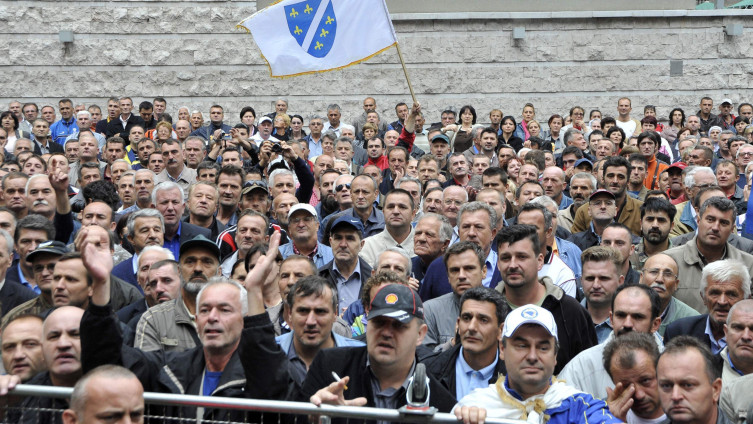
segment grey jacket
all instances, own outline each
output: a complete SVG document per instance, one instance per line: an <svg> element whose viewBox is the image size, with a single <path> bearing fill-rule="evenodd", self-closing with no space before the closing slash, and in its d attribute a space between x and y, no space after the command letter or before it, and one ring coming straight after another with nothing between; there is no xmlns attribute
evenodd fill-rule
<svg viewBox="0 0 753 424"><path fill-rule="evenodd" d="M156 351L160 350L165 352L172 351L181 352L192 348L200 344L196 325L181 297L149 308L142 316L137 325L134 343L134 347L144 351Z"/></svg>
<svg viewBox="0 0 753 424"><path fill-rule="evenodd" d="M433 349L440 345L445 343L455 337L456 332L455 327L460 310L460 297L453 292L451 292L430 300L424 302L424 314L425 322L428 326L428 330L423 342L426 347Z"/></svg>

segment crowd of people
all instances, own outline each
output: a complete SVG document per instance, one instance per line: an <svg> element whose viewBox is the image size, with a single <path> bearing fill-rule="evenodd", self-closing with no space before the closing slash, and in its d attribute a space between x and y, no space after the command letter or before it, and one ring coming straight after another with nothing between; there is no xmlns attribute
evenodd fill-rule
<svg viewBox="0 0 753 424"><path fill-rule="evenodd" d="M496 109L483 119L470 104L426 118L419 103L395 105L395 121L379 115L374 97L363 99L363 112L347 125L337 104L328 105L326 115L294 115L283 98L267 116L244 106L236 123L227 123L222 105L211 106L208 117L188 107L169 108L164 97L139 103L137 115L132 98L108 98L106 109L62 99L56 107L14 101L0 116L0 344L4 374L0 380L6 422L91 422L91 417L144 422L143 391L395 408L405 406L417 364L425 366L430 397L413 408L432 407L474 424L493 416L535 423L742 423L753 398L746 385L753 380L753 231L745 229L753 159L753 105L722 100L715 114L713 99L704 96L694 114L675 107L661 123L655 106L645 105L642 116L634 118L630 98L619 98L615 114L578 107L537 122L534 104L525 104L520 119ZM165 417L239 421L264 419L231 410L166 406L148 412ZM75 388L71 400L12 395L18 383Z"/></svg>

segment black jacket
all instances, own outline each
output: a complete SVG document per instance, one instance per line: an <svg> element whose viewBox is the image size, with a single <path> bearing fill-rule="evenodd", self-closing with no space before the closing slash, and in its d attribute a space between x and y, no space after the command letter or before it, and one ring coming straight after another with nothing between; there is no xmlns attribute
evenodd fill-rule
<svg viewBox="0 0 753 424"><path fill-rule="evenodd" d="M1 316L5 316L5 314L17 306L30 300L38 296L31 290L21 284L18 274L20 265L16 263L16 265L7 269L5 282L0 290L0 310Z"/></svg>
<svg viewBox="0 0 753 424"><path fill-rule="evenodd" d="M200 391L205 367L204 352L202 346L181 352L146 352L124 345L120 329L120 324L109 305L102 307L92 304L85 312L81 322L81 361L84 374L100 365L110 364L121 365L133 371L142 383L145 391L167 393L201 395ZM243 388L246 383L237 350L233 355L222 373L219 383L212 396L235 397L243 397ZM241 420L244 414L228 410L220 410L208 408L204 411L204 420ZM195 418L197 408L186 408L169 406L157 413L150 411L152 415L164 415L172 417Z"/></svg>
<svg viewBox="0 0 753 424"><path fill-rule="evenodd" d="M48 148L50 153L64 153L64 149L63 146L54 141L48 140L48 144L47 148ZM33 142L33 145L34 153L41 156L42 154L41 148L37 142Z"/></svg>
<svg viewBox="0 0 753 424"><path fill-rule="evenodd" d="M427 372L443 386L450 393L454 396L456 395L456 376L455 367L460 351L462 345L458 343L450 349L432 356L423 360L426 366ZM499 357L495 369L495 371L489 381L490 385L496 383L497 379L500 374L504 376L507 373L503 358Z"/></svg>
<svg viewBox="0 0 753 424"><path fill-rule="evenodd" d="M144 121L141 117L136 114L132 112L126 124L125 130L123 127L119 116L112 120L107 124L106 132L105 134L107 138L117 135L119 136L128 142L130 129L137 124L143 126L145 125Z"/></svg>
<svg viewBox="0 0 753 424"><path fill-rule="evenodd" d="M58 399L47 397L41 397L28 396L21 402L21 411L9 411L4 422L9 422L29 424L35 424L39 423L54 424L62 423L62 412L69 407L69 403L67 399ZM30 385L53 386L48 370L36 375L24 383Z"/></svg>
<svg viewBox="0 0 753 424"><path fill-rule="evenodd" d="M211 232L209 229L185 222L181 222L181 227L180 242L181 246L184 242L194 239L197 235L204 235L208 240L211 236Z"/></svg>
<svg viewBox="0 0 753 424"><path fill-rule="evenodd" d="M711 347L711 343L708 337L705 333L706 324L708 318L708 314L704 314L700 315L678 319L667 326L664 335L664 343L665 345L674 337L682 335L688 335L696 337L698 339L709 348Z"/></svg>
<svg viewBox="0 0 753 424"><path fill-rule="evenodd" d="M274 328L267 313L246 318L246 324L239 347L239 352L246 376L246 395L253 398L268 399L283 399L295 401L306 401L320 389L334 382L332 372L337 373L339 377L350 376L350 381L344 396L348 399L366 397L368 407L376 407L371 386L371 373L366 364L368 355L366 347L342 347L320 350L309 368L306 378L301 388L296 384L287 368L287 357L274 340ZM430 404L442 412L449 412L456 403L454 397L438 382L430 375ZM405 395L400 395L399 407L405 404ZM350 423L360 423L363 421L350 419ZM338 422L345 420L332 420Z"/></svg>

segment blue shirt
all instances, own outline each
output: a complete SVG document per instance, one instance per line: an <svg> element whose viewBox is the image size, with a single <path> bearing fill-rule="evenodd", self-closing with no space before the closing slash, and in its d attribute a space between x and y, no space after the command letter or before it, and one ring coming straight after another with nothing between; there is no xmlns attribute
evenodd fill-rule
<svg viewBox="0 0 753 424"><path fill-rule="evenodd" d="M489 287L495 270L497 266L498 259L498 255L494 249L490 249L490 252L486 259L485 264L486 268L486 272L485 276L482 281L482 285L485 287Z"/></svg>
<svg viewBox="0 0 753 424"><path fill-rule="evenodd" d="M349 305L359 299L359 295L361 287L360 263L360 259L358 259L353 272L347 277L343 276L337 266L336 261L333 261L333 267L332 271L335 277L339 300L339 307L338 316L341 311L346 310Z"/></svg>
<svg viewBox="0 0 753 424"><path fill-rule="evenodd" d="M170 240L169 241L165 235L163 247L169 250L174 254L175 260L179 259L180 242L180 238L182 225L182 221L179 221L179 226L177 231L173 239Z"/></svg>
<svg viewBox="0 0 753 424"><path fill-rule="evenodd" d="M19 263L18 270L19 280L21 284L33 291L38 295L41 294L41 290L38 286L34 286L27 280L25 278L21 269L21 267Z"/></svg>
<svg viewBox="0 0 753 424"><path fill-rule="evenodd" d="M573 204L573 200L569 197L563 194L562 193L562 198L559 205L558 210L563 210L567 208Z"/></svg>
<svg viewBox="0 0 753 424"><path fill-rule="evenodd" d="M330 262L333 261L334 257L331 248L317 241L317 250L313 257L311 258L318 269L323 267ZM295 254L294 250L293 241L280 246L279 250L281 255L284 259L294 254Z"/></svg>
<svg viewBox="0 0 753 424"><path fill-rule="evenodd" d="M69 135L79 132L78 127L76 124L76 118L71 117L70 121L66 121L62 119L54 123L50 127L50 135L53 141L61 145L62 146Z"/></svg>
<svg viewBox="0 0 753 424"><path fill-rule="evenodd" d="M303 139L308 142L309 151L308 159L310 160L322 154L323 153L321 143L321 135L319 142L313 140L310 134L303 138Z"/></svg>
<svg viewBox="0 0 753 424"><path fill-rule="evenodd" d="M707 336L709 340L711 350L713 355L716 355L727 346L726 336L717 341L713 335L710 326L710 318L707 317L705 330L704 332Z"/></svg>
<svg viewBox="0 0 753 424"><path fill-rule="evenodd" d="M499 359L498 352L493 362L488 366L477 371L472 368L468 365L463 356L463 348L461 347L455 366L456 380L456 399L461 399L476 388L486 388L489 384L489 380L493 377L497 363Z"/></svg>
<svg viewBox="0 0 753 424"><path fill-rule="evenodd" d="M222 373L223 372L215 372L205 371L203 380L202 385L202 396L210 396L218 386Z"/></svg>

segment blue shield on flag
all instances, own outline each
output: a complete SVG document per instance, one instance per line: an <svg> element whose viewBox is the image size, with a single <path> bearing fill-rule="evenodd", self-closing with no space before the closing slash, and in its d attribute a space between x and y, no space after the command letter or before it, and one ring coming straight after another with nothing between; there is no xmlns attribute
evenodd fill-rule
<svg viewBox="0 0 753 424"><path fill-rule="evenodd" d="M319 58L325 57L332 48L336 33L337 23L331 0L307 0L289 5L284 8L290 33L301 47L310 55Z"/></svg>

